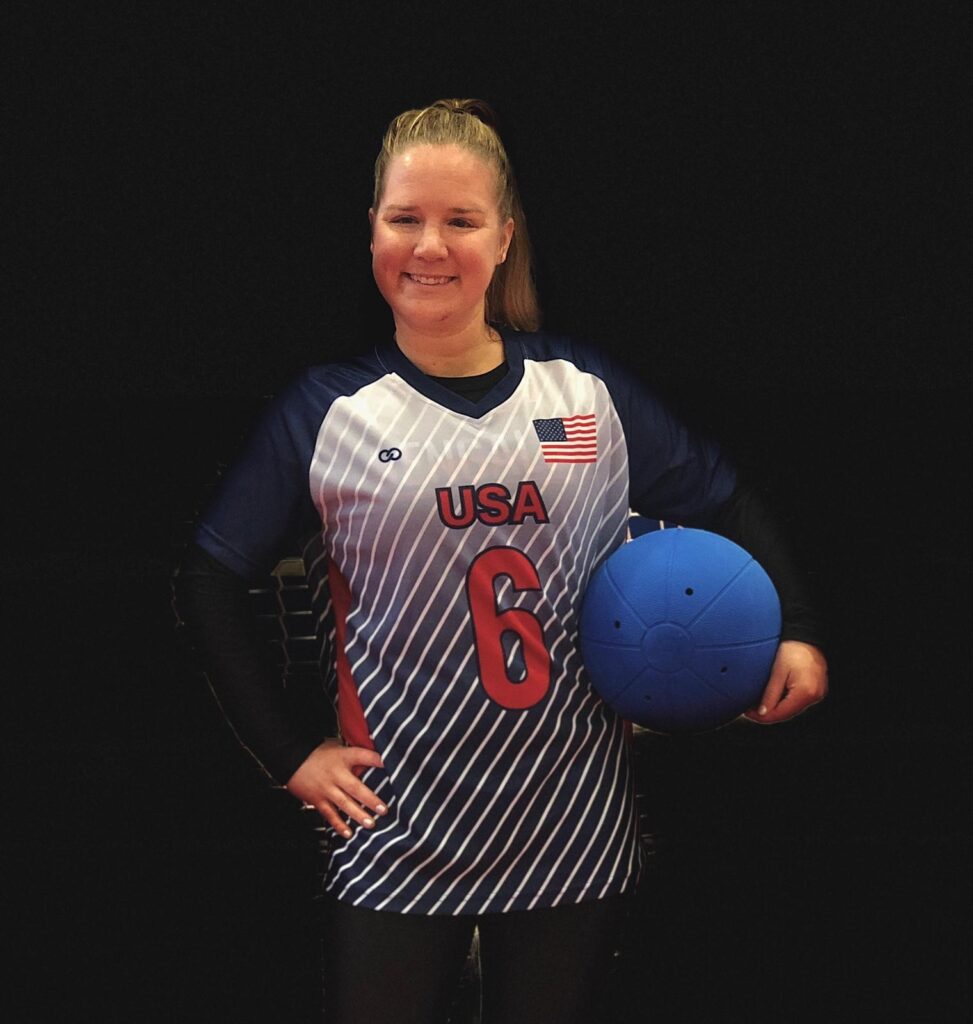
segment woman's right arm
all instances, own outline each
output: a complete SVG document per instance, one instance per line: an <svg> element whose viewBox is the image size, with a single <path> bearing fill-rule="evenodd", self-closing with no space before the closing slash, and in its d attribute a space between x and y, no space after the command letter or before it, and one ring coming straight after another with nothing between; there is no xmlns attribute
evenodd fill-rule
<svg viewBox="0 0 973 1024"><path fill-rule="evenodd" d="M276 667L269 656L268 645L260 641L247 581L196 543L188 545L173 581L174 604L195 659L205 675L222 711L240 741L270 776L282 784L287 781L322 739L308 724L295 721Z"/></svg>
<svg viewBox="0 0 973 1024"><path fill-rule="evenodd" d="M340 835L351 835L342 815L370 828L373 822L366 807L380 814L386 812L377 796L359 781L355 768L383 764L376 751L344 746L338 738L322 736L310 723L297 720L266 647L259 639L246 580L195 543L189 545L174 577L174 603L194 655L205 674L222 711L239 740L266 772L302 801L315 807Z"/></svg>

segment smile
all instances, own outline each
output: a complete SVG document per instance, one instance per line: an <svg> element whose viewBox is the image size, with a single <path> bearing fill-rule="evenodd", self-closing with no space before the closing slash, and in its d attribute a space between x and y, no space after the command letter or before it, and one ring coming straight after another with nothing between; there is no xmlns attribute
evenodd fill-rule
<svg viewBox="0 0 973 1024"><path fill-rule="evenodd" d="M447 284L456 279L454 277L444 276L439 277L414 275L406 273L405 276L414 282L423 285L435 286Z"/></svg>

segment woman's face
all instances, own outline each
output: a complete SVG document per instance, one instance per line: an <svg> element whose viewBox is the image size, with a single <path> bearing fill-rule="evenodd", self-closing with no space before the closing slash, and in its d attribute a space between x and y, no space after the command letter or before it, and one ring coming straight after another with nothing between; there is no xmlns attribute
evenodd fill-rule
<svg viewBox="0 0 973 1024"><path fill-rule="evenodd" d="M502 223L497 205L495 170L471 151L455 145L418 145L394 157L388 167L379 209L371 210L373 273L379 290L393 311L397 328L420 333L454 333L483 325L485 294L497 265L504 261L514 228L512 218Z"/></svg>

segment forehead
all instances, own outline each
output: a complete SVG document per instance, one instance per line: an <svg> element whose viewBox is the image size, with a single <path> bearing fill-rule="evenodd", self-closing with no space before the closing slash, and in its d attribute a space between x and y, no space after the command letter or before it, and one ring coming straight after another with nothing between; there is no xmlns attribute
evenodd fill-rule
<svg viewBox="0 0 973 1024"><path fill-rule="evenodd" d="M383 203L402 204L404 200L418 201L423 198L429 199L451 197L457 200L464 196L469 200L495 205L497 200L496 172L489 163L473 152L457 145L416 145L398 154L390 161L386 174L382 199Z"/></svg>

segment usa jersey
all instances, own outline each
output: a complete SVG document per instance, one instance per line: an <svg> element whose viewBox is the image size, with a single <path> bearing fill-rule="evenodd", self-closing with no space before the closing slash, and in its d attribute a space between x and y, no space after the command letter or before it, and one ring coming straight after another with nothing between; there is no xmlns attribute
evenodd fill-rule
<svg viewBox="0 0 973 1024"><path fill-rule="evenodd" d="M625 540L630 510L683 523L705 520L734 489L734 472L714 445L689 433L655 398L596 351L565 338L503 332L508 374L475 404L421 373L392 343L352 362L309 369L271 405L197 531L197 543L245 577L266 572L313 527L310 574L326 578L333 621L333 676L340 729L345 742L378 750L384 767L365 769L362 779L389 807L372 831L360 829L333 850L326 887L335 897L361 907L419 914L472 914L556 906L630 891L642 863L624 723L594 693L579 656L578 629L580 601L592 572Z"/></svg>

